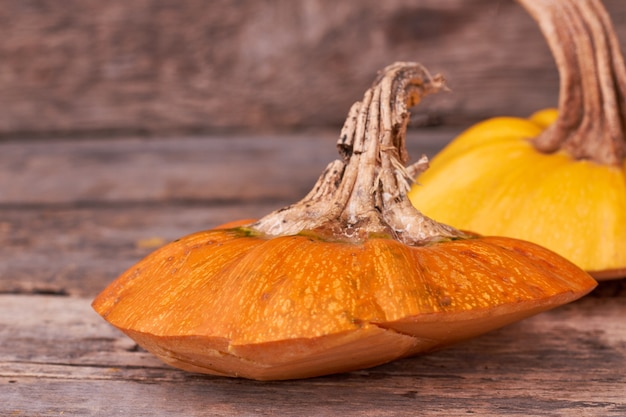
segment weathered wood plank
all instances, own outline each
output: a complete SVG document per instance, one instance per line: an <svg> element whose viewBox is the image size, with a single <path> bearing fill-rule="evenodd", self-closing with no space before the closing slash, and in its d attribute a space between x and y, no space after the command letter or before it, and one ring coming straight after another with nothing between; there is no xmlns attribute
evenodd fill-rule
<svg viewBox="0 0 626 417"><path fill-rule="evenodd" d="M328 162L336 157L333 133L260 138L225 137L141 140L134 139L19 143L0 143L0 246L4 255L0 267L0 293L48 293L93 296L124 270L165 242L236 219L257 218L297 200L307 192ZM451 130L423 129L411 133L408 142L411 154L433 153L457 132Z"/></svg>
<svg viewBox="0 0 626 417"><path fill-rule="evenodd" d="M119 274L161 244L199 230L207 229L235 219L257 218L297 200L306 194L327 164L338 157L335 147L336 132L300 135L247 137L227 136L182 138L71 140L0 143L0 245L3 249L3 261L0 265L0 293L51 293L93 296ZM459 132L453 129L419 129L411 132L408 139L410 151L415 158L422 153L432 154Z"/></svg>
<svg viewBox="0 0 626 417"><path fill-rule="evenodd" d="M233 220L259 217L288 203L253 203L244 204L209 204L187 205L182 204L162 205L154 204L93 208L52 208L0 209L0 244L3 260L0 264L0 293L49 293L94 296L119 274L162 244L191 233L213 227Z"/></svg>
<svg viewBox="0 0 626 417"><path fill-rule="evenodd" d="M323 0L258 2L254 1L149 0L127 1L67 0L62 8L53 0L32 1L2 0L0 4L0 96L5 104L0 115L0 135L57 131L204 129L323 126L341 124L348 106L360 97L378 70L397 60L416 60L446 75L454 93L427 100L419 110L421 118L442 120L446 123L504 113L524 116L542 106L556 104L558 81L553 61L537 27L514 1L413 0L342 2ZM621 0L603 0L615 21L622 45L626 44L626 4Z"/></svg>
<svg viewBox="0 0 626 417"><path fill-rule="evenodd" d="M328 163L338 158L335 142L339 134L339 130L302 134L280 135L188 137L164 137L147 140L132 138L110 140L106 138L95 139L18 142L0 142L0 207L32 205L93 205L109 203L152 203L169 201L222 203L231 201L256 200L268 201L285 200L292 202L306 194ZM406 143L414 161L423 153L432 155L458 134L460 129L433 129L411 130Z"/></svg>
<svg viewBox="0 0 626 417"><path fill-rule="evenodd" d="M90 308L88 299L67 297L23 296L0 296L0 338L11 342L0 344L0 412L9 415L127 415L140 416L185 415L359 415L363 416L420 415L458 416L471 414L485 416L520 415L551 416L618 416L626 413L626 374L622 371L626 357L626 329L620 324L626 310L623 297L605 297L596 294L579 301L430 355L407 359L363 371L298 381L265 383L190 374L167 367L141 349L98 317Z"/></svg>

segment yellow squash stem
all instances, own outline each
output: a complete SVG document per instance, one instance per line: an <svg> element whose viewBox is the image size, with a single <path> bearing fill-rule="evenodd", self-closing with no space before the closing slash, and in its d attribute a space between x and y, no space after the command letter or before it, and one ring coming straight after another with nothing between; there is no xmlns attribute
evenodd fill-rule
<svg viewBox="0 0 626 417"><path fill-rule="evenodd" d="M624 134L626 123L626 69L609 17L599 0L519 0L537 22L548 42L558 67L560 78L559 110L547 109L536 113L528 119L501 117L488 120L469 128L433 158L429 169L419 176L409 195L413 204L426 215L461 229L470 230L483 234L509 236L532 241L553 250L569 259L599 279L626 277L626 142Z"/></svg>

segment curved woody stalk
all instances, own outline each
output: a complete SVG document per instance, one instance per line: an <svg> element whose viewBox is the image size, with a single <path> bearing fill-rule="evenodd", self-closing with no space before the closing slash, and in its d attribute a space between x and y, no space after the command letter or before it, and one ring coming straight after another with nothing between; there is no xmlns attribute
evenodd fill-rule
<svg viewBox="0 0 626 417"><path fill-rule="evenodd" d="M399 62L386 67L379 75L362 100L353 105L342 129L337 146L343 158L329 164L309 194L299 202L269 214L249 227L270 236L294 235L304 231L310 231L330 239L361 241L371 236L388 236L410 245L418 245L437 240L442 240L468 236L453 228L436 222L422 214L412 206L407 196L416 174L427 167L428 163L425 156L409 167L405 167L408 157L405 144L405 136L409 115L408 108L417 104L424 95L445 89L443 77L439 76L432 77L420 64Z"/></svg>
<svg viewBox="0 0 626 417"><path fill-rule="evenodd" d="M610 19L600 0L518 0L535 19L547 40L558 67L560 80L559 115L556 121L532 141L537 149L548 153L563 149L575 159L587 159L606 165L622 166L626 155L626 143L624 134L626 126L626 66Z"/></svg>

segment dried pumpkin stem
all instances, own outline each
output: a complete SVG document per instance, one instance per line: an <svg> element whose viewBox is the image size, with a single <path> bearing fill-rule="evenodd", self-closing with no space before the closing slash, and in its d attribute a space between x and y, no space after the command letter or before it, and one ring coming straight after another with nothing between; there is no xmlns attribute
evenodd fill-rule
<svg viewBox="0 0 626 417"><path fill-rule="evenodd" d="M445 89L442 77L432 77L421 65L413 63L396 63L384 69L360 102L355 103L351 108L340 135L337 146L343 159L332 162L326 169L309 194L300 202L271 213L249 227L254 230L271 236L292 235L308 231L333 239L353 241L361 241L373 235L390 237L411 245L466 236L462 232L438 223L423 215L412 206L407 196L415 174L427 164L424 157L410 167L405 167L408 157L405 144L406 130L409 117L408 107L416 105L424 95Z"/></svg>
<svg viewBox="0 0 626 417"><path fill-rule="evenodd" d="M564 150L576 159L588 159L601 164L621 166L626 156L626 142L624 134L626 127L626 71L622 54L610 19L600 0L518 0L538 23L552 51L559 71L560 79L559 115L555 123L532 141L536 148L547 153Z"/></svg>

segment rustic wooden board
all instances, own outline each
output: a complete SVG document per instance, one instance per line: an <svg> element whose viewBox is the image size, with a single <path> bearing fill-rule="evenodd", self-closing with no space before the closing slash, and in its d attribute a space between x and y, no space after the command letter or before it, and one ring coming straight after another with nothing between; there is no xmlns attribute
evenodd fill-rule
<svg viewBox="0 0 626 417"><path fill-rule="evenodd" d="M86 137L80 140L10 141L0 142L0 207L54 205L142 204L177 201L187 203L221 203L246 200L281 201L294 201L307 193L328 163L339 157L335 144L340 130L296 134L235 136L221 135L186 137L162 137L143 139L130 137L114 139ZM408 149L414 161L422 154L433 155L461 131L457 128L412 129L407 138Z"/></svg>
<svg viewBox="0 0 626 417"><path fill-rule="evenodd" d="M0 344L0 414L18 416L86 415L91 416L127 415L152 417L169 415L208 416L258 415L263 416L325 416L329 415L366 416L430 415L453 416L479 415L484 416L522 415L545 416L623 416L626 412L626 374L622 366L626 360L626 329L622 324L626 309L625 297L593 296L433 354L403 360L363 371L305 380L280 382L257 382L191 374L167 367L103 321L90 307L88 299L57 296L21 296L1 295L0 300L0 339L9 342Z"/></svg>
<svg viewBox="0 0 626 417"><path fill-rule="evenodd" d="M303 198L327 164L338 157L335 147L336 132L319 132L310 134L254 137L232 136L139 139L135 138L67 140L0 143L0 245L3 249L3 261L0 265L0 293L49 293L93 296L124 270L163 243L196 231L210 228L235 219L256 218ZM453 129L422 129L410 132L408 143L415 160L422 152L431 155L459 132Z"/></svg>
<svg viewBox="0 0 626 417"><path fill-rule="evenodd" d="M275 203L253 203L255 204L191 205L176 204L166 205L153 204L92 208L48 208L0 209L0 244L4 258L0 265L0 293L48 293L92 296L101 290L119 274L162 244L196 231L210 228L235 219L258 217L282 206Z"/></svg>
<svg viewBox="0 0 626 417"><path fill-rule="evenodd" d="M418 61L447 77L453 92L430 99L417 111L425 123L456 123L498 114L526 115L540 107L556 104L558 81L553 60L539 30L522 8L514 1L476 0L413 0L338 2L333 0L260 2L256 1L148 0L128 1L68 0L59 8L55 0L0 0L0 96L4 102L0 114L0 135L12 137L22 134L43 134L51 132L196 130L277 128L340 125L350 104L360 98L378 70L398 60ZM616 25L623 46L626 42L626 3L622 0L603 0Z"/></svg>
<svg viewBox="0 0 626 417"><path fill-rule="evenodd" d="M117 415L150 416L180 415L191 416L299 416L303 415L390 416L402 415L481 416L524 415L549 416L620 416L626 414L626 328L622 325L626 310L626 280L602 283L588 298L433 354L404 360L367 370L307 380L265 383L197 375L169 368L109 325L90 309L90 300L118 274L158 246L180 236L238 218L257 217L303 196L329 160L335 159L335 132L300 135L244 137L178 137L74 140L10 141L0 144L0 308L0 416L104 416ZM422 152L432 154L455 135L456 131L426 129L412 132L408 142L414 158Z"/></svg>

